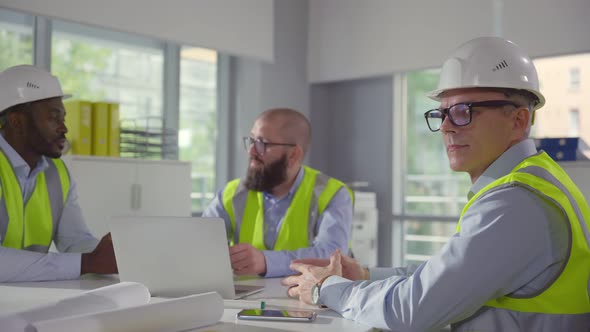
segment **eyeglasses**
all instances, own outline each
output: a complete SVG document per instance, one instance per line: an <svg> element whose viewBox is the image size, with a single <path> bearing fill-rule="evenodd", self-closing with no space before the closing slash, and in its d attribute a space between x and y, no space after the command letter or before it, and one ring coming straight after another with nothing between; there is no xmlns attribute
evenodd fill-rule
<svg viewBox="0 0 590 332"><path fill-rule="evenodd" d="M470 124L472 120L472 113L474 107L498 108L504 106L510 105L518 108L518 107L522 106L514 102L506 100L489 100L491 101L486 101L466 103L458 103L444 109L433 109L426 112L424 114L429 129L433 132L439 131L447 115L453 125L458 126L465 126Z"/></svg>
<svg viewBox="0 0 590 332"><path fill-rule="evenodd" d="M286 143L279 143L265 142L261 140L263 139L257 138L259 139L255 139L251 137L243 137L243 141L245 150L247 151L249 150L251 145L254 144L254 146L256 153L262 156L265 152L268 146L296 146L296 144Z"/></svg>

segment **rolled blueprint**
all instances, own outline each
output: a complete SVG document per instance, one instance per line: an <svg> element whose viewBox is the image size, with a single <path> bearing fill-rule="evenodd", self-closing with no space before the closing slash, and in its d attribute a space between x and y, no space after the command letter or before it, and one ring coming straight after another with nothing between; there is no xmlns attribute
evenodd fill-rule
<svg viewBox="0 0 590 332"><path fill-rule="evenodd" d="M26 332L72 332L76 331L95 332L140 332L182 331L197 328L214 324L220 320L224 310L222 298L217 292L210 292L162 301L139 306L66 318L43 321L32 324L32 329L27 329Z"/></svg>
<svg viewBox="0 0 590 332"><path fill-rule="evenodd" d="M35 322L99 312L114 310L129 307L143 305L149 302L150 298L149 290L143 285L139 283L129 282L121 282L121 283L99 288L71 297L50 304L46 304L23 311L14 313L0 317L0 324L2 332L10 332L35 331L30 329L30 325Z"/></svg>

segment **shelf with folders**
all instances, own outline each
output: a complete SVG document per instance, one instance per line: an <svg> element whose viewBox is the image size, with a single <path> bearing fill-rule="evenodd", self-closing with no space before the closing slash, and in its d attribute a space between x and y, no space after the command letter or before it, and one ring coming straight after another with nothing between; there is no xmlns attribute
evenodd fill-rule
<svg viewBox="0 0 590 332"><path fill-rule="evenodd" d="M120 123L120 151L121 157L148 159L175 159L178 147L177 140L177 130L164 128L162 117L143 117L134 119L122 119Z"/></svg>

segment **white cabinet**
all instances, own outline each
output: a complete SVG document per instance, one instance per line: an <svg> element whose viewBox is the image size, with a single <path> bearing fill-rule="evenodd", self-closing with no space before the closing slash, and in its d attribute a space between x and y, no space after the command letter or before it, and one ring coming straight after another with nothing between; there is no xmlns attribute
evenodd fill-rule
<svg viewBox="0 0 590 332"><path fill-rule="evenodd" d="M376 207L376 194L371 192L362 192L354 191L355 201L352 228L352 250L355 257L362 265L373 267L377 265L377 257L378 215L378 211Z"/></svg>
<svg viewBox="0 0 590 332"><path fill-rule="evenodd" d="M191 164L187 162L160 160L156 161L135 159L82 156L63 156L63 160L68 166L74 180L76 181L80 204L87 224L94 235L100 237L108 232L108 222L111 216L129 216L133 215L146 216L191 216L191 177Z"/></svg>

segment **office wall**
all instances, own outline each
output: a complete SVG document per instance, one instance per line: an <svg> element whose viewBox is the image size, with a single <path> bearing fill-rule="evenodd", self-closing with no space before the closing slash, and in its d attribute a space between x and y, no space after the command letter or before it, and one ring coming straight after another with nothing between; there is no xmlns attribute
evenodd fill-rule
<svg viewBox="0 0 590 332"><path fill-rule="evenodd" d="M231 61L230 110L231 115L230 130L235 136L231 141L230 149L234 158L228 171L228 178L244 176L247 165L247 154L244 150L241 141L241 137L249 134L252 125L256 117L264 110L277 107L288 107L296 109L309 116L309 89L306 73L307 33L308 1L276 0L274 5L275 29L274 33L275 57L274 64L244 57L232 57Z"/></svg>
<svg viewBox="0 0 590 332"><path fill-rule="evenodd" d="M590 39L587 32L590 28L590 2L586 0L520 0L516 1L502 0L448 0L442 1L420 0L364 0L310 0L308 70L310 82L324 82L378 76L395 72L438 67L450 52L458 45L474 37L489 35L503 36L519 44L534 57L590 51Z"/></svg>
<svg viewBox="0 0 590 332"><path fill-rule="evenodd" d="M0 7L21 10L29 13L122 31L190 45L215 49L227 53L263 59L269 61L273 61L273 0L248 0L246 5L243 0L169 0L165 1L155 0L56 0L46 1L24 0L2 0Z"/></svg>
<svg viewBox="0 0 590 332"><path fill-rule="evenodd" d="M391 216L392 188L391 184L392 174L392 114L393 90L391 77L383 77L343 82L312 85L310 98L311 102L311 116L313 135L310 165L319 169L329 175L346 182L355 181L368 181L370 186L366 190L376 192L379 212L379 264L384 265L391 265Z"/></svg>

